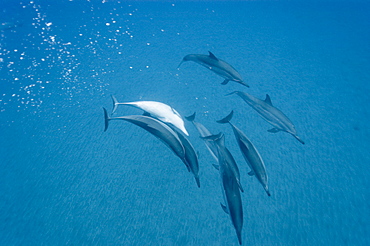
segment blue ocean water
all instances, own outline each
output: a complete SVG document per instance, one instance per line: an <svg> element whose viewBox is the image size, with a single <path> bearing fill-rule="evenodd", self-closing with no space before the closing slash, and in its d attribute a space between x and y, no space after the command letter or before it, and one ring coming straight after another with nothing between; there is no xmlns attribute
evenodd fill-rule
<svg viewBox="0 0 370 246"><path fill-rule="evenodd" d="M25 1L1 0L0 6L0 65L0 245L239 245L229 216L221 208L222 197L218 172L213 167L214 161L192 125L186 122L190 140L199 153L201 189L197 187L194 179L181 161L165 145L145 131L127 122L113 121L105 133L102 106L111 109L111 93L120 101L154 100L169 104L185 117L197 112L196 119L214 133L224 132L226 143L239 165L244 192L242 196L244 214L243 245L370 245L370 194L369 190L370 102L370 4L366 1L208 1L201 2L171 1L158 2L150 1ZM262 99L269 93L274 105L285 113L295 124L298 134L307 144L302 145L289 134L266 132L272 127L237 96L224 96L234 90L241 90ZM246 134L258 149L266 165L271 194L269 198L256 179L247 175L249 169L239 150L230 127L215 123L231 111L235 110L232 122ZM191 61L176 67L186 54L207 54L208 50L233 65L251 87L247 88L233 82L221 86L222 78ZM121 106L116 115L142 114L140 110Z"/></svg>

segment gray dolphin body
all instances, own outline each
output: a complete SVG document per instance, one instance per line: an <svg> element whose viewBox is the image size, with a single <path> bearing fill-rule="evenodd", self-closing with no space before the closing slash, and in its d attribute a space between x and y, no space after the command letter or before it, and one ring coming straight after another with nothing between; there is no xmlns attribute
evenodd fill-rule
<svg viewBox="0 0 370 246"><path fill-rule="evenodd" d="M199 166L198 157L193 146L187 138L180 133L177 133L180 140L185 150L185 161L188 168L188 170L192 172L196 181L198 187L200 187L199 172ZM176 133L178 131L174 129L173 129Z"/></svg>
<svg viewBox="0 0 370 246"><path fill-rule="evenodd" d="M206 141L210 141L214 142L216 147L217 147L217 159L219 164L220 162L219 156L221 155L223 156L223 160L227 162L227 164L234 175L236 181L240 190L240 191L244 192L244 190L241 184L240 179L240 172L237 164L234 158L228 148L223 144L219 146L218 146L216 141L212 141L212 139L216 136L215 135L211 135L204 137L200 138ZM221 166L217 165L219 166L215 166L215 168L219 170ZM224 143L224 136L222 136L222 143Z"/></svg>
<svg viewBox="0 0 370 246"><path fill-rule="evenodd" d="M209 51L209 55L197 54L192 54L186 55L178 66L178 68L180 67L182 63L188 61L192 61L197 63L205 67L224 78L225 80L221 83L224 85L228 83L229 81L233 81L241 84L247 87L249 87L249 85L244 82L241 76L231 65L226 62L222 60L217 58L215 55L210 52Z"/></svg>
<svg viewBox="0 0 370 246"><path fill-rule="evenodd" d="M204 125L200 123L195 121L195 113L192 115L184 118L191 122L193 123L193 124L196 128L202 138L207 137L213 135ZM204 140L204 142L207 148L211 154L214 159L218 162L217 153L217 147L213 141Z"/></svg>
<svg viewBox="0 0 370 246"><path fill-rule="evenodd" d="M270 97L266 94L266 100L261 100L247 93L239 91L235 91L226 95L236 94L239 96L248 104L259 113L261 117L269 123L275 127L267 131L274 133L281 131L287 132L296 138L300 143L305 144L303 140L301 140L298 136L294 125L287 116L278 109L272 105Z"/></svg>
<svg viewBox="0 0 370 246"><path fill-rule="evenodd" d="M176 132L173 131L170 127L158 120L151 117L140 115L133 115L110 118L109 119L107 111L104 107L105 127L105 132L108 127L109 121L114 120L124 120L134 124L142 128L152 134L159 139L171 149L183 162L187 165L185 158L185 150L183 145ZM190 168L187 166L188 170Z"/></svg>
<svg viewBox="0 0 370 246"><path fill-rule="evenodd" d="M186 166L189 172L191 171L193 174L197 183L198 187L200 187L199 174L198 176L199 170L198 159L194 149L190 142L181 134L164 123L152 117L140 115L133 115L109 118L108 113L104 107L105 127L105 131L107 130L108 126L110 120L124 120L134 124L144 129L159 139L171 149L183 162Z"/></svg>
<svg viewBox="0 0 370 246"><path fill-rule="evenodd" d="M219 171L222 191L224 199L225 205L221 204L222 208L229 215L236 232L238 238L239 244L242 244L242 238L241 233L243 225L243 212L241 196L237 181L231 166L229 164L224 153L225 146L224 143L224 136L221 132L220 134L211 136L207 138L215 142L218 149Z"/></svg>
<svg viewBox="0 0 370 246"><path fill-rule="evenodd" d="M254 175L261 184L265 190L268 196L271 196L268 187L268 178L265 166L263 161L258 151L252 143L240 129L233 125L230 121L233 115L233 110L231 113L223 119L216 122L221 123L229 123L233 130L236 139L243 156L252 171L248 173L251 177Z"/></svg>

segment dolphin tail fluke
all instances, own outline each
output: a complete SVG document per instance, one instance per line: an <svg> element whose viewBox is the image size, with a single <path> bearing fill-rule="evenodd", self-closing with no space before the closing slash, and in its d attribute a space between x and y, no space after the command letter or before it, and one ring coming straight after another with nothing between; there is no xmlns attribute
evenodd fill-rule
<svg viewBox="0 0 370 246"><path fill-rule="evenodd" d="M104 132L107 130L110 118L109 117L106 109L103 107L104 113L105 127Z"/></svg>
<svg viewBox="0 0 370 246"><path fill-rule="evenodd" d="M111 96L113 104L113 109L111 114L113 114L116 110L118 106L119 103L118 102L116 98L112 95Z"/></svg>
<svg viewBox="0 0 370 246"><path fill-rule="evenodd" d="M191 122L193 122L195 118L196 112L193 113L193 114L189 116L185 116L185 119Z"/></svg>
<svg viewBox="0 0 370 246"><path fill-rule="evenodd" d="M233 110L228 114L230 115L228 115L224 118L215 122L223 124L226 123L230 123L228 122L232 119L233 115Z"/></svg>

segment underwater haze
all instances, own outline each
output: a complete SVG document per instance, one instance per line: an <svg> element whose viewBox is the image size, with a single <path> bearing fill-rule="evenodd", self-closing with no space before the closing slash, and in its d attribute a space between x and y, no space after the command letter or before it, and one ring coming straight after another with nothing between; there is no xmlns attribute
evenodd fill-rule
<svg viewBox="0 0 370 246"><path fill-rule="evenodd" d="M35 0L0 0L0 245L239 245L232 222L220 205L223 201L219 174L212 164L217 164L192 124L185 120L190 140L199 155L200 188L179 158L164 144L145 130L126 121L110 121L108 130L104 133L103 107L112 110L111 94L120 102L157 101L170 105L184 117L196 113L196 119L214 134L224 133L226 145L234 157L240 169L244 222L242 232L243 245L279 245L283 246L310 245L370 245L370 95L370 3L366 1L158 1L63 0L57 1ZM234 91L243 91L263 100L268 93L274 106L281 110L293 123L304 145L286 132L270 133L272 126L262 119L255 110L236 95L224 96ZM231 122L247 135L258 150L265 163L271 197L267 196L257 179L248 175L250 170L240 151L230 125L215 123L229 114L232 109L235 113ZM190 54L208 54L208 50L233 66L250 88L234 82L222 85L224 78L191 61L178 66L184 56ZM142 114L142 110L120 105L114 116Z"/></svg>

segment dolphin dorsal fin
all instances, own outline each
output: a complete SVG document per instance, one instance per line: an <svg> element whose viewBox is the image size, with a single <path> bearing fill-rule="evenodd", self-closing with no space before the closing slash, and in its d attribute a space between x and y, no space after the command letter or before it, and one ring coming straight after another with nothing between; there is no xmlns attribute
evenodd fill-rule
<svg viewBox="0 0 370 246"><path fill-rule="evenodd" d="M220 123L222 124L225 123L229 123L229 122L233 116L233 110L228 114L230 115L228 115L224 118L215 122Z"/></svg>
<svg viewBox="0 0 370 246"><path fill-rule="evenodd" d="M196 112L193 113L193 114L189 116L185 116L185 119L189 121L193 122L195 118Z"/></svg>
<svg viewBox="0 0 370 246"><path fill-rule="evenodd" d="M218 61L219 60L213 53L209 51L209 57L213 59Z"/></svg>
<svg viewBox="0 0 370 246"><path fill-rule="evenodd" d="M266 93L266 97L264 101L270 105L271 106L273 106L271 100L270 96L267 94Z"/></svg>

